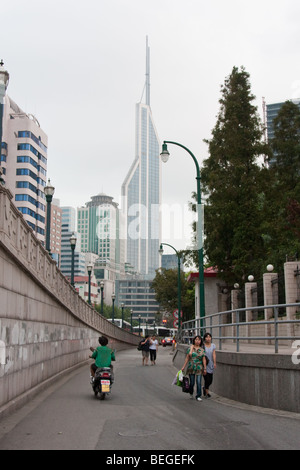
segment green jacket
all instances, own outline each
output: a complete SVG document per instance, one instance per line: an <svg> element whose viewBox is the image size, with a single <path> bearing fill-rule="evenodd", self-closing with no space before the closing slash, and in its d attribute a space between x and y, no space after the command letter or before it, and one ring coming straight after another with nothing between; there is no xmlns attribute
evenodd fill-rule
<svg viewBox="0 0 300 470"><path fill-rule="evenodd" d="M110 361L115 360L115 356L114 351L110 348L106 346L100 346L92 353L92 358L95 359L95 364L98 368L105 367L110 367L112 362Z"/></svg>

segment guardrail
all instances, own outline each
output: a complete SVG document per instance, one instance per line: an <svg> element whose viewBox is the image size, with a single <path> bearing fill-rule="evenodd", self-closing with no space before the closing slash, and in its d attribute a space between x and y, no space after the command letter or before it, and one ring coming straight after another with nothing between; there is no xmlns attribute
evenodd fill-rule
<svg viewBox="0 0 300 470"><path fill-rule="evenodd" d="M291 303L289 304L282 304L258 306L254 306L246 308L242 308L220 312L200 318L181 323L182 325L179 340L184 343L189 343L194 336L198 334L202 336L205 332L209 332L212 336L214 341L219 339L219 349L222 350L222 342L230 340L236 343L236 351L240 352L240 341L262 341L269 342L274 341L275 353L278 353L279 340L293 340L300 339L300 335L291 334L279 335L279 325L300 325L300 319L283 319L278 315L279 309L291 307L300 307L300 303ZM241 313L249 311L267 310L273 309L274 318L268 320L246 321L241 321ZM270 328L273 327L273 334L267 334L258 336L249 334L252 328L263 325ZM234 318L236 319L230 323L224 322L223 317L231 315L231 319ZM291 329L287 326L286 333L289 333ZM241 334L243 328L245 335ZM231 334L224 330L230 330Z"/></svg>

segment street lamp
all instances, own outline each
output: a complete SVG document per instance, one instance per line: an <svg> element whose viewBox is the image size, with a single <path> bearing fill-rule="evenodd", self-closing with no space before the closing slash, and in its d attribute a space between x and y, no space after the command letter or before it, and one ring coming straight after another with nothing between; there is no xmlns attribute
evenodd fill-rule
<svg viewBox="0 0 300 470"><path fill-rule="evenodd" d="M138 315L139 327L139 337L141 334L141 330L140 326L141 322L141 315Z"/></svg>
<svg viewBox="0 0 300 470"><path fill-rule="evenodd" d="M47 209L47 216L46 237L46 249L50 255L51 253L50 244L50 240L51 210L51 204L55 189L51 184L49 179L48 178L48 182L44 189L45 197L46 195Z"/></svg>
<svg viewBox="0 0 300 470"><path fill-rule="evenodd" d="M179 333L181 326L181 272L180 259L180 255L176 249L173 246L166 243L161 243L159 252L162 256L163 252L163 245L168 246L173 249L176 253L178 261L178 281L177 279L178 287L178 333Z"/></svg>
<svg viewBox="0 0 300 470"><path fill-rule="evenodd" d="M112 297L112 323L114 323L114 308L115 296L116 298L115 294L112 294L111 299Z"/></svg>
<svg viewBox="0 0 300 470"><path fill-rule="evenodd" d="M132 323L133 319L132 321L133 313L133 309L130 310L131 325L131 333L133 331L133 327Z"/></svg>
<svg viewBox="0 0 300 470"><path fill-rule="evenodd" d="M91 275L93 268L92 262L87 265L88 277L88 303L91 304Z"/></svg>
<svg viewBox="0 0 300 470"><path fill-rule="evenodd" d="M100 281L101 297L101 315L103 315L103 293L104 285L104 281Z"/></svg>
<svg viewBox="0 0 300 470"><path fill-rule="evenodd" d="M193 159L196 167L197 193L197 206L198 222L197 227L198 249L199 278L199 306L201 325L202 329L204 327L203 323L203 319L205 316L204 277L203 254L202 222L201 205L200 170L198 162L196 158L190 150L186 147L176 142L170 141L164 141L162 147L161 158L164 163L168 161L170 154L167 148L167 144L173 144L178 146L182 148L188 152Z"/></svg>
<svg viewBox="0 0 300 470"><path fill-rule="evenodd" d="M122 301L121 305L122 317L122 326L121 326L123 329L124 315L124 304Z"/></svg>
<svg viewBox="0 0 300 470"><path fill-rule="evenodd" d="M0 65L0 168L1 166L2 147L3 127L4 105L4 98L6 90L8 85L9 79L9 74L5 69L3 66L4 65L3 60L1 60ZM0 180L1 184L4 184L4 180L2 177L3 171L1 171L0 176Z"/></svg>
<svg viewBox="0 0 300 470"><path fill-rule="evenodd" d="M74 234L74 232L70 238L70 241L72 253L71 264L71 285L74 287L74 253L77 239L76 238Z"/></svg>

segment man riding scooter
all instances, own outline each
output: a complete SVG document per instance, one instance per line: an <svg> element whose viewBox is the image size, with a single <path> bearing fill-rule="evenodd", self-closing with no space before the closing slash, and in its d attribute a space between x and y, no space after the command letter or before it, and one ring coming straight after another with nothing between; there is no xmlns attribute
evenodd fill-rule
<svg viewBox="0 0 300 470"><path fill-rule="evenodd" d="M88 357L95 359L95 363L90 366L91 378L91 384L93 381L97 368L110 367L112 372L112 383L113 381L113 366L111 365L111 361L115 361L115 353L111 348L107 347L108 341L107 337L101 336L99 339L100 347L95 348L91 347L90 350L94 353Z"/></svg>

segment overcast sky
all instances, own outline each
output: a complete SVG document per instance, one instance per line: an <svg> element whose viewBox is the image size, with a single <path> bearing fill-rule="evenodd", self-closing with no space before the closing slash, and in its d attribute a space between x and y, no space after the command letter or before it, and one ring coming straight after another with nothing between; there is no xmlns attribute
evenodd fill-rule
<svg viewBox="0 0 300 470"><path fill-rule="evenodd" d="M299 0L209 0L66 0L11 0L1 4L0 54L10 75L8 94L24 111L35 115L48 136L48 175L56 189L55 197L60 199L61 205L82 206L95 194L105 192L119 202L122 184L135 155L135 104L141 100L145 81L146 41L147 35L150 48L151 109L160 139L177 141L190 149L201 163L207 156L207 146L202 139L209 139L219 110L220 88L234 66L244 66L249 75L259 112L262 116L262 96L268 104L300 97L300 4ZM191 157L183 150L170 146L171 158L163 168L162 203L186 205L196 187L196 169Z"/></svg>

